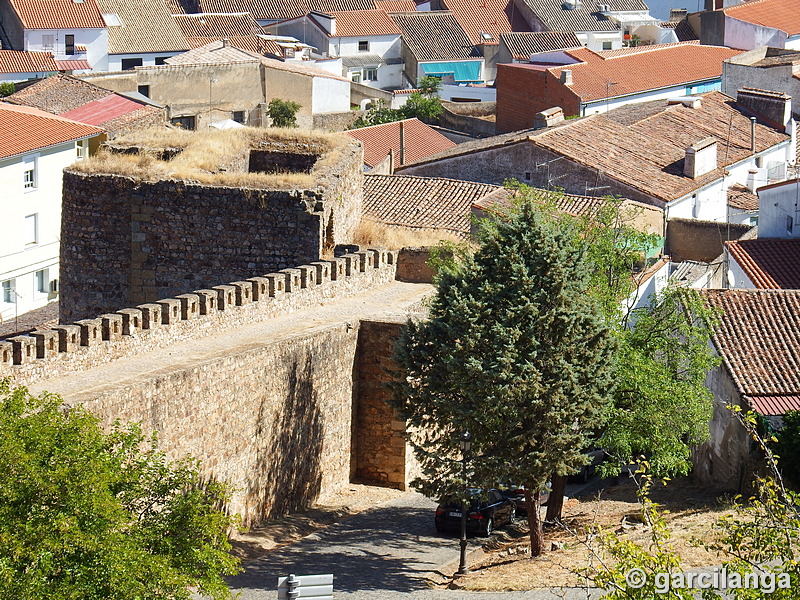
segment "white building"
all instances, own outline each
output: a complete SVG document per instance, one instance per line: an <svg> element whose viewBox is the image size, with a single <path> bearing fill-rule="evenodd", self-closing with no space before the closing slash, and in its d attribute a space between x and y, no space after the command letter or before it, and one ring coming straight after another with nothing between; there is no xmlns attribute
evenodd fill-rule
<svg viewBox="0 0 800 600"><path fill-rule="evenodd" d="M0 188L3 192L0 198L0 285L0 323L26 312L43 306L57 297L62 181L62 170L88 152L88 139L103 133L102 129L68 120L33 108L4 104L0 104Z"/></svg>

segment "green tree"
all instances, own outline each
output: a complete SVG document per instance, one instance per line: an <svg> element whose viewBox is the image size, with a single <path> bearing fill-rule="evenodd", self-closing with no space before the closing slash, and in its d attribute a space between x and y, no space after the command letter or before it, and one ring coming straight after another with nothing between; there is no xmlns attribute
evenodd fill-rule
<svg viewBox="0 0 800 600"><path fill-rule="evenodd" d="M613 385L610 366L614 344L587 292L588 276L584 245L578 236L556 227L528 202L515 217L486 227L477 253L443 264L437 279L437 292L427 321L409 324L396 346L395 360L399 367L393 403L417 434L410 437L424 475L414 485L431 498L463 494L464 485L489 487L501 482L525 485L533 556L543 550L538 494L552 473L566 474L574 471L586 460L581 451L598 422ZM473 471L465 483L458 458L458 435L467 429L473 436Z"/></svg>
<svg viewBox="0 0 800 600"><path fill-rule="evenodd" d="M774 446L778 464L785 479L795 488L800 487L800 411L790 410L783 415L783 428L776 434L777 442Z"/></svg>
<svg viewBox="0 0 800 600"><path fill-rule="evenodd" d="M0 97L5 97L15 93L16 89L14 84L9 82L0 82Z"/></svg>
<svg viewBox="0 0 800 600"><path fill-rule="evenodd" d="M431 76L424 76L419 80L418 88L423 95L429 97L437 97L441 88L442 82L441 77Z"/></svg>
<svg viewBox="0 0 800 600"><path fill-rule="evenodd" d="M274 127L297 128L296 115L301 105L293 101L289 101L276 98L271 100L268 106L268 113Z"/></svg>
<svg viewBox="0 0 800 600"><path fill-rule="evenodd" d="M398 111L401 119L413 118L417 118L427 123L434 123L444 110L438 98L424 95L418 92L413 92L409 97L406 103Z"/></svg>
<svg viewBox="0 0 800 600"><path fill-rule="evenodd" d="M398 121L403 118L397 110L387 107L383 100L377 100L366 112L355 121L351 127L353 129Z"/></svg>
<svg viewBox="0 0 800 600"><path fill-rule="evenodd" d="M189 599L191 586L216 599L232 597L222 576L238 572L238 561L228 553L227 531L234 521L218 508L226 499L226 488L218 483L201 483L195 460L186 459L170 463L156 447L156 438L146 439L137 426L115 424L109 434L100 430L98 419L81 408L65 408L57 395L45 394L33 398L24 387L12 388L8 379L0 380L0 557L0 597L21 600L83 599L146 600Z"/></svg>

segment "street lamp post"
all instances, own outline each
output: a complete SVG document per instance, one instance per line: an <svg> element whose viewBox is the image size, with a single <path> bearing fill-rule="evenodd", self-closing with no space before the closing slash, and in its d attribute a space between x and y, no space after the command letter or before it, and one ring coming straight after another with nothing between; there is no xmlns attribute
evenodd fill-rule
<svg viewBox="0 0 800 600"><path fill-rule="evenodd" d="M467 466L472 437L468 431L464 431L460 437L460 447L462 454L462 461L464 481L464 493L462 501L461 527L460 538L460 561L457 573L463 574L467 573L466 558L467 539L466 534L467 515L469 507L469 487L467 483Z"/></svg>

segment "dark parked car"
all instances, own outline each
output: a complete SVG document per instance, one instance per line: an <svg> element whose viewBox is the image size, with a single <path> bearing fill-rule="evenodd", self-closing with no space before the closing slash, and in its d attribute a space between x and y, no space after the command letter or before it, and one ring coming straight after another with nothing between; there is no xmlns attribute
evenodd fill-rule
<svg viewBox="0 0 800 600"><path fill-rule="evenodd" d="M606 457L606 454L604 450L596 448L584 451L590 461L587 464L582 466L579 472L570 476L570 480L574 482L587 483L590 477L595 473L597 466L603 463Z"/></svg>
<svg viewBox="0 0 800 600"><path fill-rule="evenodd" d="M515 503L517 516L522 517L527 516L527 506L525 498L525 486L509 485L507 486L501 486L498 488L501 493ZM548 481L545 488L540 493L540 505L545 506L549 500L551 485Z"/></svg>
<svg viewBox="0 0 800 600"><path fill-rule="evenodd" d="M483 496L480 490L473 490L473 499L468 509L467 520L467 532L483 536L487 536L491 534L495 527L514 523L516 519L516 504L497 489L491 489ZM436 509L435 525L438 532L451 531L460 532L462 515L462 506L459 499L444 499Z"/></svg>

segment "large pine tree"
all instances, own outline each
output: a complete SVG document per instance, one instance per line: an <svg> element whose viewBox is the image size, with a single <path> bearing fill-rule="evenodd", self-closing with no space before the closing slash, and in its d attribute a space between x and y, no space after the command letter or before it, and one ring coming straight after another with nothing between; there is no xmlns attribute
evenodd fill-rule
<svg viewBox="0 0 800 600"><path fill-rule="evenodd" d="M438 291L426 322L410 323L395 348L400 377L395 387L395 404L415 432L411 440L424 473L415 486L432 497L459 494L465 485L487 488L501 482L525 485L533 556L542 552L539 492L553 473L570 474L586 461L582 451L599 425L613 385L610 364L615 346L590 294L584 241L572 231L556 226L527 203L514 218L486 228L478 251L442 267L437 282ZM459 434L467 429L473 436L469 478L464 482L459 461Z"/></svg>

